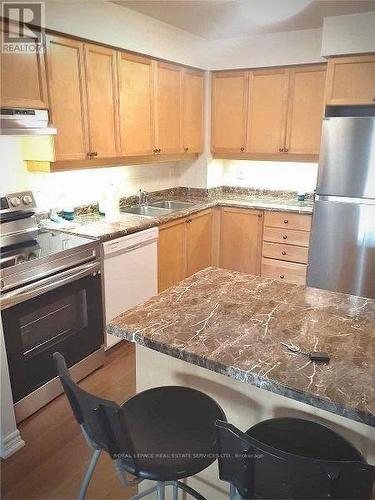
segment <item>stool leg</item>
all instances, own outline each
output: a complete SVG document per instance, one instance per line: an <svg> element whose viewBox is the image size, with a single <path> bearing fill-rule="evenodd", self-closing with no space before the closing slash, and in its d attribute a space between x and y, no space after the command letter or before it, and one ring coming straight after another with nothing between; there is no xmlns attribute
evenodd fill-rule
<svg viewBox="0 0 375 500"><path fill-rule="evenodd" d="M178 500L178 485L177 481L173 483L173 500Z"/></svg>
<svg viewBox="0 0 375 500"><path fill-rule="evenodd" d="M101 453L101 450L94 450L92 457L87 470L81 486L78 498L78 500L84 500L85 496L86 496L87 490L95 468Z"/></svg>
<svg viewBox="0 0 375 500"><path fill-rule="evenodd" d="M230 500L238 500L239 498L239 496L236 488L231 482L230 485Z"/></svg>
<svg viewBox="0 0 375 500"><path fill-rule="evenodd" d="M158 482L157 485L157 499L160 500L165 500L165 483L163 482Z"/></svg>

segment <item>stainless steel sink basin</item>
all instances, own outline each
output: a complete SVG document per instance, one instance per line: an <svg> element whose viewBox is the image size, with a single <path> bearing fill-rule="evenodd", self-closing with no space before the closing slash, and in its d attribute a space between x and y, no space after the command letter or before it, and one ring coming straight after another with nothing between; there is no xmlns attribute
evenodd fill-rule
<svg viewBox="0 0 375 500"><path fill-rule="evenodd" d="M195 204L190 202L173 201L167 200L162 200L164 201L155 202L151 202L148 206L155 207L166 209L173 211L182 210L186 208L189 208Z"/></svg>
<svg viewBox="0 0 375 500"><path fill-rule="evenodd" d="M152 206L138 205L133 205L135 206L125 207L120 210L122 213L126 213L139 215L151 217L156 217L164 215L171 212L173 210L167 210L163 208L160 208Z"/></svg>

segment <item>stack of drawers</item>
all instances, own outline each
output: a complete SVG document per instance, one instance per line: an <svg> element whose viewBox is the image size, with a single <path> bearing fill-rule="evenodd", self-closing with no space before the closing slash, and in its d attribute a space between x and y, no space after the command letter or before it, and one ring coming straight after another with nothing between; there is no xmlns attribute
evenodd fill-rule
<svg viewBox="0 0 375 500"><path fill-rule="evenodd" d="M289 282L305 285L306 279L308 256L308 251L311 223L311 215L305 215L283 212L265 212L264 223L262 260L262 268L261 272L262 276L273 278L277 278Z"/></svg>

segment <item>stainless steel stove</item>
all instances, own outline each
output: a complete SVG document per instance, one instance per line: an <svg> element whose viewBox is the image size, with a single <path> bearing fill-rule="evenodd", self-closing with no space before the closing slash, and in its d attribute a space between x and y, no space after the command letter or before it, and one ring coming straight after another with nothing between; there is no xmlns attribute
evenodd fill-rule
<svg viewBox="0 0 375 500"><path fill-rule="evenodd" d="M10 193L0 198L0 304L9 369L17 421L22 420L62 392L52 357L53 352L58 351L63 353L78 380L103 363L103 324L101 278L101 267L98 241L57 231L39 229L35 215L36 205L32 192Z"/></svg>

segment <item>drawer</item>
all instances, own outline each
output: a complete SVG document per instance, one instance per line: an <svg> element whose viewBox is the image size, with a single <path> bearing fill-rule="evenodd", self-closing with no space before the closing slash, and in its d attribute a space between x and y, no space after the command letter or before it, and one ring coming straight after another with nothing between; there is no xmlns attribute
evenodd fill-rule
<svg viewBox="0 0 375 500"><path fill-rule="evenodd" d="M288 262L272 259L267 258L263 258L262 261L261 275L268 278L279 279L284 281L301 285L306 285L306 280L307 266L303 264L294 263Z"/></svg>
<svg viewBox="0 0 375 500"><path fill-rule="evenodd" d="M310 231L311 225L311 215L304 215L286 212L269 212L265 211L264 225L271 227L286 228L305 231Z"/></svg>
<svg viewBox="0 0 375 500"><path fill-rule="evenodd" d="M263 240L268 242L288 244L301 246L308 247L309 243L310 233L305 231L301 231L288 229L284 229L271 227L264 227Z"/></svg>
<svg viewBox="0 0 375 500"><path fill-rule="evenodd" d="M263 245L263 257L265 257L300 263L307 264L308 254L308 248L290 245L274 243L264 242Z"/></svg>

